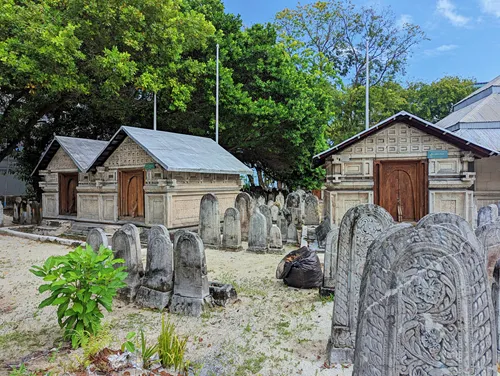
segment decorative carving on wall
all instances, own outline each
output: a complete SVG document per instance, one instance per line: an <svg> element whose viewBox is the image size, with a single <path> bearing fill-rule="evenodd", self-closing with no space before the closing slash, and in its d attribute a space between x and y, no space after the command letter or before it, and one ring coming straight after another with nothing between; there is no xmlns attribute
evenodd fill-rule
<svg viewBox="0 0 500 376"><path fill-rule="evenodd" d="M143 149L132 140L128 136L118 147L104 163L105 167L121 168L122 167L143 167L147 163L153 163L154 161Z"/></svg>
<svg viewBox="0 0 500 376"><path fill-rule="evenodd" d="M46 170L56 171L63 170L77 170L77 167L72 160L62 148L60 147L57 151L54 156L49 163Z"/></svg>

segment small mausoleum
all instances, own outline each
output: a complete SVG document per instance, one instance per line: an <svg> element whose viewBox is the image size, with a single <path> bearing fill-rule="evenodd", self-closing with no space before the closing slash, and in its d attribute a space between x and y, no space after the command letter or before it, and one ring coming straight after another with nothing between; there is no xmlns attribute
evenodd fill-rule
<svg viewBox="0 0 500 376"><path fill-rule="evenodd" d="M142 225L163 224L169 228L175 228L198 225L200 198L207 193L216 194L222 216L227 208L234 205L234 201L242 185L240 175L252 174L251 170L212 139L168 132L122 126L109 142L70 138L72 147L56 149L55 143L62 146L58 135L44 153L34 173L38 173L42 179L40 183L43 193L43 218L70 219L83 222L114 223L130 222ZM72 194L71 203L66 203L68 173L72 173L71 184ZM85 154L84 164L80 154ZM94 144L94 150L88 150ZM69 204L72 210L66 210Z"/></svg>
<svg viewBox="0 0 500 376"><path fill-rule="evenodd" d="M476 166L478 160L499 155L498 151L476 143L406 112L401 112L315 156L312 162L317 166L325 166L326 172L324 203L324 210L330 217L333 223L339 224L346 211L353 206L364 203L374 203L383 207L399 222L416 222L428 213L441 212L450 212L460 215L472 224L476 214L475 185L477 177Z"/></svg>

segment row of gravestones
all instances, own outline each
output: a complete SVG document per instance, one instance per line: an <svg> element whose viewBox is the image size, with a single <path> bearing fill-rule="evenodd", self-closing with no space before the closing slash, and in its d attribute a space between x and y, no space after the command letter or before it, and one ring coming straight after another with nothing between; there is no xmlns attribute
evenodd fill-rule
<svg viewBox="0 0 500 376"><path fill-rule="evenodd" d="M170 312L194 316L200 316L205 306L212 306L212 300L209 289L206 260L203 243L197 234L184 230L176 231L172 245L168 229L162 225L153 226L150 230L148 236L146 267L144 271L141 256L141 248L138 228L131 224L126 224L114 233L111 245L115 258L120 258L125 261L124 265L128 274L125 282L127 286L118 291L118 298L128 303L135 302L140 306L159 309L169 308ZM87 242L94 250L98 250L101 245L108 248L108 240L104 231L98 227L88 231Z"/></svg>
<svg viewBox="0 0 500 376"><path fill-rule="evenodd" d="M42 215L41 214L42 208L39 202L35 201L28 200L24 200L20 197L16 197L13 207L13 223L20 224L40 224L42 219ZM1 208L2 214L0 217L0 226L3 222L3 207Z"/></svg>
<svg viewBox="0 0 500 376"><path fill-rule="evenodd" d="M479 227L486 224L500 220L499 215L500 202L497 204L491 204L483 207L478 210L477 222L477 226Z"/></svg>
<svg viewBox="0 0 500 376"><path fill-rule="evenodd" d="M499 339L497 327L500 316L498 306L500 270L499 254L500 244L500 224L496 222L485 225L474 232L464 218L448 213L429 214L415 225L394 223L391 215L382 208L371 204L364 204L350 209L343 218L339 227L333 228L328 235L325 256L324 290L335 289L335 294L331 333L327 350L329 363L350 363L354 360L354 375L364 376L409 375L415 376L434 375L496 375L497 350Z"/></svg>

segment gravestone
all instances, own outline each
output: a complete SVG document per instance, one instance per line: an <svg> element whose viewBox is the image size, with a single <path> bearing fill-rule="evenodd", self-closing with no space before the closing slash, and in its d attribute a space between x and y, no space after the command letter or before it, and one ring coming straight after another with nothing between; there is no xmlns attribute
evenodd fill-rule
<svg viewBox="0 0 500 376"><path fill-rule="evenodd" d="M285 242L286 244L287 240L288 222L284 212L286 209L283 209L280 213L278 217L278 226L282 235L282 240L284 244Z"/></svg>
<svg viewBox="0 0 500 376"><path fill-rule="evenodd" d="M290 222L287 227L287 244L296 245L299 243L297 228L295 224L296 223Z"/></svg>
<svg viewBox="0 0 500 376"><path fill-rule="evenodd" d="M265 253L267 250L267 230L266 217L261 213L259 208L256 208L253 213L250 220L249 234L248 245L247 251L258 253Z"/></svg>
<svg viewBox="0 0 500 376"><path fill-rule="evenodd" d="M430 225L437 225L445 227L451 230L456 232L467 239L476 249L481 246L470 224L463 218L455 214L449 213L433 213L427 215L419 221L419 225L423 227Z"/></svg>
<svg viewBox="0 0 500 376"><path fill-rule="evenodd" d="M267 202L267 206L270 208L275 204L274 200L268 200Z"/></svg>
<svg viewBox="0 0 500 376"><path fill-rule="evenodd" d="M240 215L241 231L241 236L243 241L248 241L248 235L250 219L253 207L253 202L251 197L248 193L244 192L240 192L236 197L235 202L235 208L239 211Z"/></svg>
<svg viewBox="0 0 500 376"><path fill-rule="evenodd" d="M123 226L114 233L112 239L112 245L113 253L115 258L120 258L125 260L125 264L115 264L116 267L125 266L125 270L128 274L124 281L127 285L127 286L118 290L117 297L122 300L128 303L133 301L140 285L141 271L143 270L141 258L141 252L138 229L133 224L128 224Z"/></svg>
<svg viewBox="0 0 500 376"><path fill-rule="evenodd" d="M94 251L94 252L98 252L100 248L101 245L106 248L110 247L108 245L108 239L106 234L103 229L99 228L94 228L90 229L87 235L86 242Z"/></svg>
<svg viewBox="0 0 500 376"><path fill-rule="evenodd" d="M270 253L282 254L284 250L283 245L281 232L279 228L276 224L273 224L270 231L270 237L269 235L270 240L268 249Z"/></svg>
<svg viewBox="0 0 500 376"><path fill-rule="evenodd" d="M266 205L266 197L261 194L258 194L256 199L257 205L258 206Z"/></svg>
<svg viewBox="0 0 500 376"><path fill-rule="evenodd" d="M170 234L166 226L162 225L153 225L150 229L148 233L148 244L154 238L160 235L166 236L169 240L170 238Z"/></svg>
<svg viewBox="0 0 500 376"><path fill-rule="evenodd" d="M334 225L332 229L328 232L325 243L324 266L323 283L319 290L321 296L329 296L334 294L335 288L336 267L337 261L338 240L339 230L338 226Z"/></svg>
<svg viewBox="0 0 500 376"><path fill-rule="evenodd" d="M219 247L220 239L220 229L219 206L217 197L213 193L208 193L203 196L200 203L199 226L199 234L205 246L217 248Z"/></svg>
<svg viewBox="0 0 500 376"><path fill-rule="evenodd" d="M494 309L494 318L496 325L496 336L497 354L500 350L500 260L497 260L494 268L493 277L493 281L491 286L493 307Z"/></svg>
<svg viewBox="0 0 500 376"><path fill-rule="evenodd" d="M295 208L300 209L300 206L301 198L298 192L293 192L289 194L286 199L286 209L287 207L290 211L291 208Z"/></svg>
<svg viewBox="0 0 500 376"><path fill-rule="evenodd" d="M178 238L174 254L174 265L175 275L173 293L170 309L170 312L199 317L205 308L212 305L212 300L209 291L206 260L203 242L198 235L188 231L184 231Z"/></svg>
<svg viewBox="0 0 500 376"><path fill-rule="evenodd" d="M188 230L179 229L175 231L174 236L173 248L175 251L178 240L182 234L183 234Z"/></svg>
<svg viewBox="0 0 500 376"><path fill-rule="evenodd" d="M475 233L479 242L482 246L484 250L485 254L485 262L488 276L491 281L493 278L493 271L496 263L500 258L500 222L492 222L483 225L477 228Z"/></svg>
<svg viewBox="0 0 500 376"><path fill-rule="evenodd" d="M19 204L16 202L14 202L13 207L13 223L18 223L20 222L19 211Z"/></svg>
<svg viewBox="0 0 500 376"><path fill-rule="evenodd" d="M30 201L27 201L26 206L26 224L31 224L32 222L32 216L33 218L32 211L32 207Z"/></svg>
<svg viewBox="0 0 500 376"><path fill-rule="evenodd" d="M497 205L495 204L490 204L479 209L478 214L477 226L479 227L485 224L486 224L497 221L498 215L499 210Z"/></svg>
<svg viewBox="0 0 500 376"><path fill-rule="evenodd" d="M155 232L149 234L147 253L146 270L136 297L136 302L139 306L162 310L168 305L173 287L173 246L169 238L165 234L166 228L160 228L160 226L156 226Z"/></svg>
<svg viewBox="0 0 500 376"><path fill-rule="evenodd" d="M260 205L259 208L260 212L265 216L266 220L266 227L267 235L269 238L270 231L272 224L272 217L271 210L268 206L264 205Z"/></svg>
<svg viewBox="0 0 500 376"><path fill-rule="evenodd" d="M233 208L228 208L225 212L224 217L223 232L222 245L222 249L230 251L242 251L241 234L241 226L240 215L237 209Z"/></svg>
<svg viewBox="0 0 500 376"><path fill-rule="evenodd" d="M327 354L329 363L348 363L352 362L356 331L358 311L358 303L361 279L368 249L372 242L389 227L393 224L392 216L383 208L373 204L362 204L349 209L342 219L339 230L337 265L335 284L335 295L331 336L328 343Z"/></svg>
<svg viewBox="0 0 500 376"><path fill-rule="evenodd" d="M284 196L282 192L278 192L277 196L276 197L275 201L279 206L280 208L284 208L285 204L285 200Z"/></svg>
<svg viewBox="0 0 500 376"><path fill-rule="evenodd" d="M316 196L312 194L308 194L305 198L304 223L306 225L319 225L320 221L319 212L319 201Z"/></svg>
<svg viewBox="0 0 500 376"><path fill-rule="evenodd" d="M33 203L33 212L34 210L33 220L34 224L40 225L41 221L41 207L39 202L35 201Z"/></svg>
<svg viewBox="0 0 500 376"><path fill-rule="evenodd" d="M0 202L0 226L1 228L4 224L4 218L3 205L1 201Z"/></svg>
<svg viewBox="0 0 500 376"><path fill-rule="evenodd" d="M272 223L278 223L278 219L280 211L279 207L277 205L273 205L271 208L271 213Z"/></svg>
<svg viewBox="0 0 500 376"><path fill-rule="evenodd" d="M475 247L457 232L440 225L422 225L418 223L416 227L405 228L397 231L375 243L370 248L362 279L353 376L446 375L467 375L496 376L497 346L493 305L489 295L488 281L483 264L482 251Z"/></svg>
<svg viewBox="0 0 500 376"><path fill-rule="evenodd" d="M320 225L315 228L316 239L318 244L318 247L324 249L326 245L326 240L327 236L331 229L331 221L329 216L327 215L321 223Z"/></svg>

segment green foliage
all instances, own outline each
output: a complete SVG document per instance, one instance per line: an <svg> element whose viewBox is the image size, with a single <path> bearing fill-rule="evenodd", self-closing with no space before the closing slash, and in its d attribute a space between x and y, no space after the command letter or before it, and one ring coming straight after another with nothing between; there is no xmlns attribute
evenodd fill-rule
<svg viewBox="0 0 500 376"><path fill-rule="evenodd" d="M165 367L173 366L176 371L183 371L187 366L187 362L184 361L184 356L188 339L187 337L180 339L175 332L175 325L169 321L165 322L165 317L162 315L162 325L161 332L158 338L158 351L161 363Z"/></svg>
<svg viewBox="0 0 500 376"><path fill-rule="evenodd" d="M114 259L112 250L102 247L96 254L88 244L85 248L79 247L63 256L50 256L42 266L33 266L30 271L47 282L39 287L39 293L48 291L51 295L40 303L39 308L50 306L57 306L58 324L65 330L64 335L66 339L70 339L74 348L88 341L89 336L96 335L101 327L100 323L103 316L101 306L110 312L112 307L112 300L118 289L127 285L123 282L127 275L123 267L114 268L116 264L125 262L121 259Z"/></svg>
<svg viewBox="0 0 500 376"><path fill-rule="evenodd" d="M141 329L138 337L135 332L131 332L127 333L126 340L121 346L121 350L124 351L126 350L132 353L134 353L140 350L140 353L144 369L149 369L151 365L151 359L158 351L158 343L152 346L148 346L145 338L144 331ZM136 344L139 340L140 342Z"/></svg>
<svg viewBox="0 0 500 376"><path fill-rule="evenodd" d="M30 372L23 363L18 367L20 368L14 368L9 374L9 376L33 376L36 374L31 372Z"/></svg>

